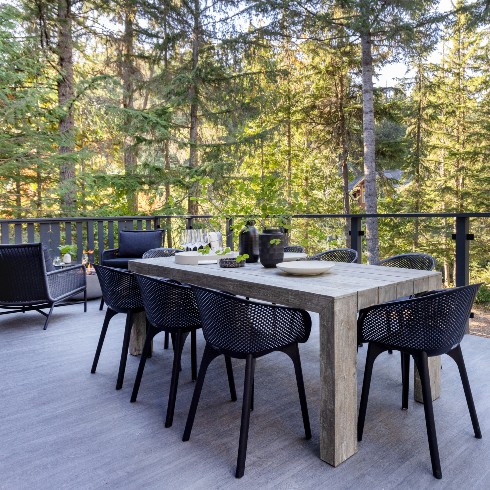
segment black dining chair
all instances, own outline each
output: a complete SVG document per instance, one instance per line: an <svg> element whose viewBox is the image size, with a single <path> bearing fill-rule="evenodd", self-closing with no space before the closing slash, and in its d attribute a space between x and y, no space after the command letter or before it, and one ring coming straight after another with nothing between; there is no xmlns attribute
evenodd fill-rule
<svg viewBox="0 0 490 490"><path fill-rule="evenodd" d="M244 473L247 448L250 414L253 405L254 375L256 359L275 351L282 351L291 358L294 365L306 439L311 439L311 432L298 345L308 340L311 328L311 319L308 313L304 310L256 302L235 296L224 292L191 286L195 294L200 313L203 332L206 344L182 441L189 441L207 369L211 362L220 355L246 360L245 377L236 477L241 478Z"/></svg>
<svg viewBox="0 0 490 490"><path fill-rule="evenodd" d="M357 251L349 248L341 248L339 249L333 249L322 252L309 257L308 260L312 260L331 261L349 263L353 263L357 262L358 255Z"/></svg>
<svg viewBox="0 0 490 490"><path fill-rule="evenodd" d="M362 309L359 314L358 325L358 333L360 341L369 342L358 419L358 441L362 440L370 386L374 362L378 355L387 350L400 350L405 370L402 379L402 409L408 409L408 371L410 363L410 355L413 359L420 375L426 423L433 475L440 480L442 476L434 418L428 363L429 357L447 354L455 361L458 367L476 439L482 437L466 370L460 343L463 338L473 302L480 284L444 290L433 291L416 298L377 305Z"/></svg>
<svg viewBox="0 0 490 490"><path fill-rule="evenodd" d="M154 337L161 332L171 333L174 352L173 365L165 423L165 427L171 427L173 420L181 363L182 350L187 336L191 333L191 360L192 380L196 380L197 374L196 349L196 330L201 327L200 317L195 299L190 286L169 279L153 277L135 274L139 285L148 322L147 334L136 377L130 402L136 402L146 362L151 350L151 344ZM231 369L231 361L227 356L226 364L232 396L236 398L233 377Z"/></svg>
<svg viewBox="0 0 490 490"><path fill-rule="evenodd" d="M177 254L183 251L178 249L172 248L168 248L161 247L157 248L151 249L144 253L142 257L143 259L152 258L163 258L175 256L176 252ZM168 349L169 345L169 332L165 332L164 341L164 349Z"/></svg>
<svg viewBox="0 0 490 490"><path fill-rule="evenodd" d="M288 246L284 246L284 252L300 253L304 253L305 250L303 246L297 245L286 245Z"/></svg>
<svg viewBox="0 0 490 490"><path fill-rule="evenodd" d="M379 262L378 265L381 266L397 268L405 268L417 270L424 270L431 271L435 269L436 265L436 260L431 256L427 254L412 252L414 253L401 254L389 257ZM388 354L392 354L392 350L388 350ZM401 299L408 299L408 297L398 298Z"/></svg>
<svg viewBox="0 0 490 490"><path fill-rule="evenodd" d="M95 373L110 321L116 314L121 313L126 314L126 320L120 361L116 387L117 390L122 389L123 383L131 332L135 314L144 311L143 302L138 284L133 273L125 270L94 264L101 288L103 299L107 306L107 310L105 316L96 351L92 366L91 373Z"/></svg>
<svg viewBox="0 0 490 490"><path fill-rule="evenodd" d="M379 262L378 266L414 269L431 271L435 269L436 265L435 259L430 255L422 253L417 253L412 253L400 254L385 259Z"/></svg>
<svg viewBox="0 0 490 490"><path fill-rule="evenodd" d="M172 248L168 248L160 247L158 248L154 248L149 250L144 253L143 254L142 259L153 258L170 257L175 256L176 253L179 253L183 251L178 249Z"/></svg>

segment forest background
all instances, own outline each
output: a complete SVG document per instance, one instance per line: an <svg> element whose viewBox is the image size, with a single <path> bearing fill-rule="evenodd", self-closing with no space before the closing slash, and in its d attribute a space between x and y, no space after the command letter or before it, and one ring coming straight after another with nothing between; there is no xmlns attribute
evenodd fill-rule
<svg viewBox="0 0 490 490"><path fill-rule="evenodd" d="M285 217L299 213L489 212L490 95L489 2L456 0L442 13L437 0L401 0L373 2L366 0L281 1L197 0L17 0L0 3L0 218L208 214L227 216ZM433 219L380 220L372 224L367 219L368 257L374 263L380 257L412 250L429 252L437 258L448 286L454 279L454 246L451 220ZM297 220L293 220L292 240L307 246L310 251L349 245L348 231L342 220ZM490 219L471 220L477 240L472 246L472 278L490 283ZM407 67L407 74L390 87L372 87L373 77L391 63L402 61ZM355 200L349 184L361 177L365 180L366 203Z"/></svg>

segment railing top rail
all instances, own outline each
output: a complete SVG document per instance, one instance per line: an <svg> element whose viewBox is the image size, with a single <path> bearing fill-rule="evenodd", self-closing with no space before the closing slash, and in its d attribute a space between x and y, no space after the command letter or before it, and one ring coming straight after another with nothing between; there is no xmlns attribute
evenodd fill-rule
<svg viewBox="0 0 490 490"><path fill-rule="evenodd" d="M286 215L291 218L307 218L311 219L328 218L358 218L362 219L371 218L466 218L477 218L490 217L490 212L473 212L469 213L390 213L368 214L302 214ZM61 222L111 221L139 220L177 218L178 219L205 219L218 218L218 216L210 215L148 215L146 216L111 216L103 217L97 216L93 217L41 218L26 218L0 219L0 223L38 223ZM252 217L259 218L261 215L232 215L225 218L241 218Z"/></svg>

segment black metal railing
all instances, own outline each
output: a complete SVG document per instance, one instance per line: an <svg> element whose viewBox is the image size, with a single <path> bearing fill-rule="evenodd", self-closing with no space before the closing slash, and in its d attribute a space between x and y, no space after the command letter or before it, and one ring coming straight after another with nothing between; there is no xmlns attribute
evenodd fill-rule
<svg viewBox="0 0 490 490"><path fill-rule="evenodd" d="M16 219L0 220L0 243L5 244L11 243L42 242L55 254L61 244L77 245L77 260L80 261L84 250L96 250L95 255L90 259L96 261L105 249L117 247L117 231L127 229L163 229L167 235L167 244L171 246L177 244L180 230L201 226L211 222L223 230L226 238L226 245L233 249L237 240L238 226L241 216L221 218L208 215L161 215L157 216L80 217L33 219ZM381 220L396 220L399 224L404 220L415 220L440 219L450 227L449 239L454 240L454 281L457 286L469 284L470 243L475 237L470 228L472 219L485 219L485 224L478 231L483 234L490 235L490 213L405 213L403 214L353 214L349 215L327 214L301 214L288 217L291 233L295 237L295 225L305 220L310 223L318 223L333 219L340 231L346 221L349 225L350 247L358 251L358 262L363 262L363 244L365 240L363 226L366 218L377 218ZM489 236L485 236L484 240L489 240Z"/></svg>

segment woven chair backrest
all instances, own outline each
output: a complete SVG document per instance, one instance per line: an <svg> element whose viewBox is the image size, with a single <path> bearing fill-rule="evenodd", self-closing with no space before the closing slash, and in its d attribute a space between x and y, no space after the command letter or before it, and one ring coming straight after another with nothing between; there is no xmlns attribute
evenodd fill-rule
<svg viewBox="0 0 490 490"><path fill-rule="evenodd" d="M363 341L374 341L406 349L430 352L445 352L460 343L465 333L468 320L475 297L480 284L472 285L439 291L419 297L402 301L396 301L370 307L360 311L359 322L360 336Z"/></svg>
<svg viewBox="0 0 490 490"><path fill-rule="evenodd" d="M289 245L284 247L284 252L300 253L304 253L304 247L303 247L299 245Z"/></svg>
<svg viewBox="0 0 490 490"><path fill-rule="evenodd" d="M133 273L126 270L103 266L95 264L94 266L98 277L102 292L104 301L112 310L121 313L127 313L131 311L143 310L143 302L138 284Z"/></svg>
<svg viewBox="0 0 490 490"><path fill-rule="evenodd" d="M402 254L390 257L381 261L378 265L382 266L400 268L404 268L430 271L434 270L436 263L435 259L431 256L427 254L417 253L408 253L406 254Z"/></svg>
<svg viewBox="0 0 490 490"><path fill-rule="evenodd" d="M314 260L331 261L349 263L354 263L357 261L358 255L357 251L349 248L343 248L339 249L333 249L322 252L317 254L310 257L309 260Z"/></svg>
<svg viewBox="0 0 490 490"><path fill-rule="evenodd" d="M174 256L177 251L178 253L178 250L173 248L154 248L156 249L151 249L145 252L142 257L143 259L150 258L169 257Z"/></svg>
<svg viewBox="0 0 490 490"><path fill-rule="evenodd" d="M190 286L178 283L164 278L160 278L135 274L138 281L143 299L146 314L149 321L153 326L162 330L170 331L180 329L188 329L200 327L200 319L196 301Z"/></svg>
<svg viewBox="0 0 490 490"><path fill-rule="evenodd" d="M48 293L46 277L46 269L42 247L42 243L33 243L30 244L0 245L0 303L5 304L34 304L48 299Z"/></svg>
<svg viewBox="0 0 490 490"><path fill-rule="evenodd" d="M264 354L297 342L305 342L309 337L311 326L311 319L308 313L303 310L255 302L218 291L192 286L199 308L204 336L207 342L224 352L237 357L244 357L248 354Z"/></svg>

